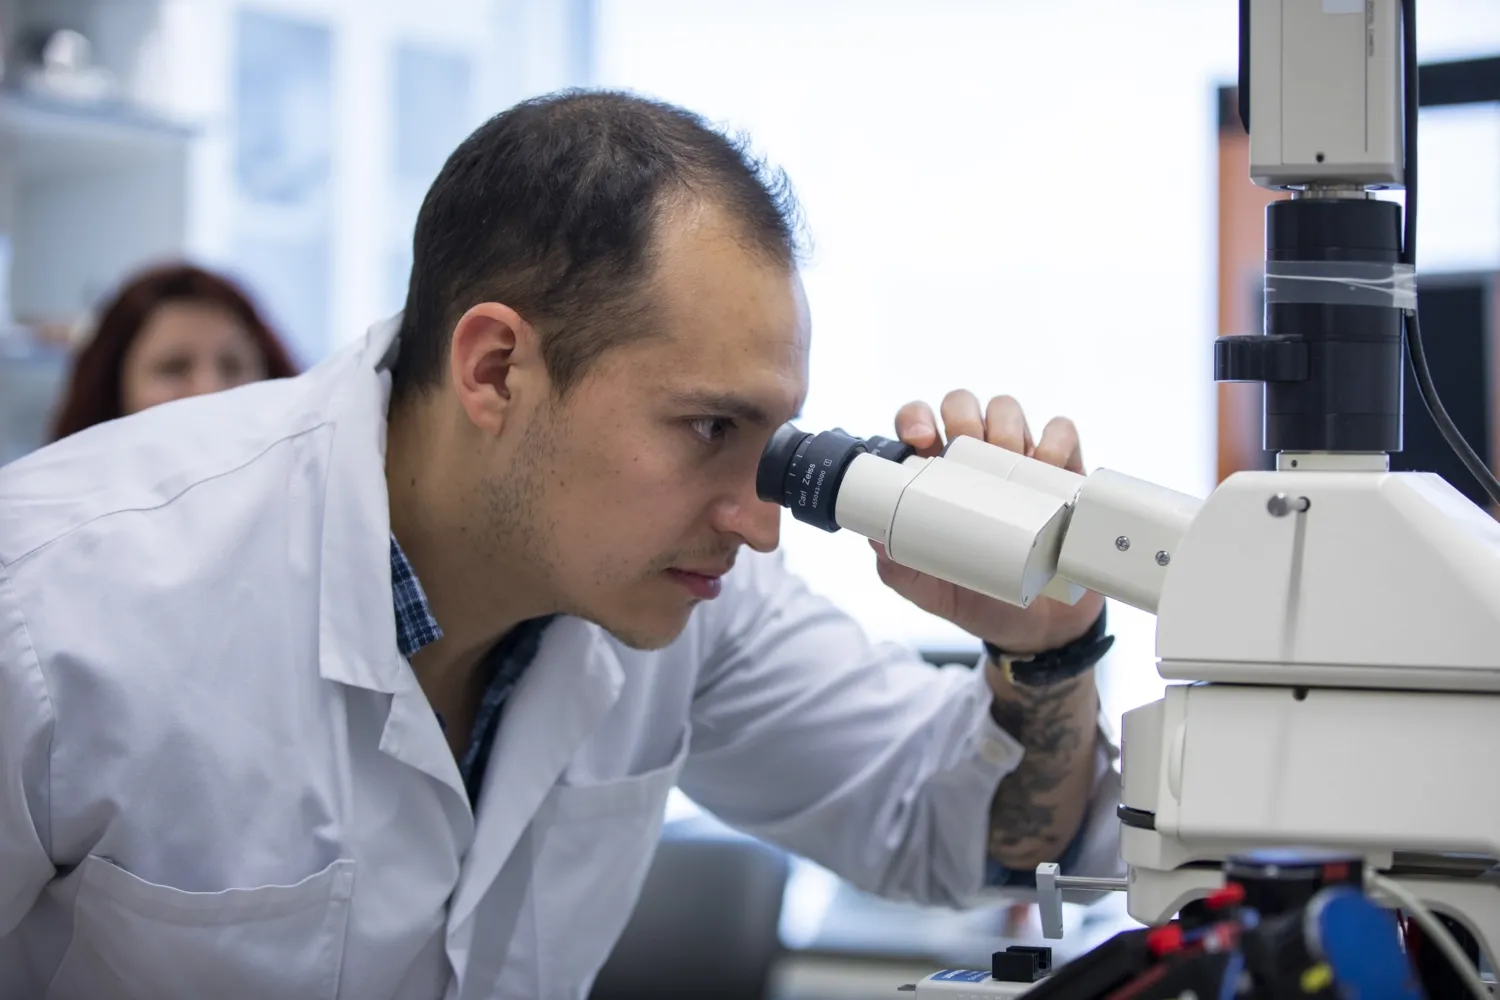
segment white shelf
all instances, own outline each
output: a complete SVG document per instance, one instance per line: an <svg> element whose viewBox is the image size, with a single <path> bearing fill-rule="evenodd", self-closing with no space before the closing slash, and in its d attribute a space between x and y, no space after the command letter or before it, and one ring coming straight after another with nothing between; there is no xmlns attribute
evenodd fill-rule
<svg viewBox="0 0 1500 1000"><path fill-rule="evenodd" d="M129 107L116 104L81 105L64 102L22 92L0 92L0 158L14 158L16 180L23 181L142 166L180 155L187 141L193 138L197 131L187 124L162 119Z"/></svg>
<svg viewBox="0 0 1500 1000"><path fill-rule="evenodd" d="M186 166L195 130L181 123L163 120L122 104L75 104L23 91L0 91L0 229L11 238L13 259L9 280L14 315L29 319L72 320L99 301L122 277L145 262L179 256L184 243L186 211Z"/></svg>
<svg viewBox="0 0 1500 1000"><path fill-rule="evenodd" d="M40 344L31 340L29 334L13 334L0 329L0 466L46 443L49 424L60 393L68 376L69 362L67 351L59 345Z"/></svg>

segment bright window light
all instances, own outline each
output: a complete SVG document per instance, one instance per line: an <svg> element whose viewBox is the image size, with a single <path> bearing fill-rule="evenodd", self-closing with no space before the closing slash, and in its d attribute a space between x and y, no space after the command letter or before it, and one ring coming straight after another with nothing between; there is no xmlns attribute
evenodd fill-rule
<svg viewBox="0 0 1500 1000"><path fill-rule="evenodd" d="M598 7L597 83L664 97L750 135L758 151L788 171L803 203L812 249L804 274L813 314L812 390L801 425L809 431L841 426L859 434L890 433L896 409L913 398L939 405L946 391L965 387L981 397L1015 393L1038 435L1051 417L1066 414L1079 424L1089 467L1105 465L1202 496L1212 486L1214 427L1211 345L1215 332L1215 85L1233 77L1235 50L1234 4L1056 2L1047 4L818 2L744 5L683 0L603 0ZM828 536L788 519L783 537L788 560L810 583L856 615L873 637L933 648L977 650L976 641L909 604L879 583L865 540L846 534ZM1112 699L1121 709L1157 696L1152 620L1119 608Z"/></svg>

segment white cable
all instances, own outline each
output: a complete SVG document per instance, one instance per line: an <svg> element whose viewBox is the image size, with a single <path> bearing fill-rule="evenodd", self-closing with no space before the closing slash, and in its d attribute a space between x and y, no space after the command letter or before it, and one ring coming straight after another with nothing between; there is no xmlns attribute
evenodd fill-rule
<svg viewBox="0 0 1500 1000"><path fill-rule="evenodd" d="M1374 871L1366 870L1365 880L1370 887L1387 896L1413 917L1426 933L1428 938L1442 951L1468 990L1479 1000L1492 1000L1488 987L1480 977L1474 965L1446 927L1440 922L1432 911L1404 886Z"/></svg>

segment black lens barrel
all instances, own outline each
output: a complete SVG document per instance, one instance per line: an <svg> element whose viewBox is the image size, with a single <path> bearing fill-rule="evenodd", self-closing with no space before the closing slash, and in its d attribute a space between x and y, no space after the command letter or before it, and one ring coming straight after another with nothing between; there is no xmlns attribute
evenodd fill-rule
<svg viewBox="0 0 1500 1000"><path fill-rule="evenodd" d="M860 454L868 452L891 461L902 462L914 452L909 446L880 437L861 440L840 429L814 434L802 431L789 422L775 432L763 453L757 472L756 487L759 498L788 508L797 519L828 532L839 531L835 513L839 488L849 464Z"/></svg>
<svg viewBox="0 0 1500 1000"><path fill-rule="evenodd" d="M799 450L804 450L813 437L812 433L802 431L789 421L777 429L764 450L757 469L756 484L757 496L763 501L785 505L786 480L789 468Z"/></svg>

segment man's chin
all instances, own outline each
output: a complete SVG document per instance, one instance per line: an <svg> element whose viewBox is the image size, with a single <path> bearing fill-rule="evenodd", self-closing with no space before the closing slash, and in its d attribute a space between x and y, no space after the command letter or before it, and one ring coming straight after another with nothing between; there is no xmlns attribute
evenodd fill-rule
<svg viewBox="0 0 1500 1000"><path fill-rule="evenodd" d="M673 629L656 629L642 628L638 623L627 626L603 626L609 634L622 644L631 649L644 652L656 651L666 648L680 637L685 627L685 623Z"/></svg>
<svg viewBox="0 0 1500 1000"><path fill-rule="evenodd" d="M609 634L627 648L641 652L654 652L667 648L681 633L669 636L647 635L636 632L624 632L614 629L609 629Z"/></svg>
<svg viewBox="0 0 1500 1000"><path fill-rule="evenodd" d="M687 625L690 615L691 608L688 612L671 615L638 613L596 618L596 623L618 641L629 648L640 651L656 651L669 646L681 636Z"/></svg>

